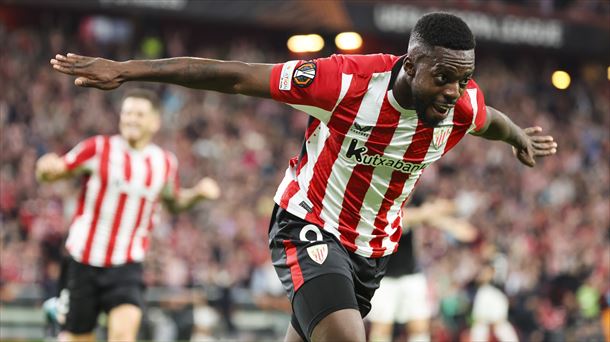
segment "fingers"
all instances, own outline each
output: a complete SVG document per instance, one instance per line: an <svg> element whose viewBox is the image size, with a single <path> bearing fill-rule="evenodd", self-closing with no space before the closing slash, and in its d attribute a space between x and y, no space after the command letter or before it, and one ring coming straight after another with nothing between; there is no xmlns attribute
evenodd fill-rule
<svg viewBox="0 0 610 342"><path fill-rule="evenodd" d="M530 136L529 139L534 142L538 142L542 143L547 142L553 142L554 140L555 139L551 136Z"/></svg>
<svg viewBox="0 0 610 342"><path fill-rule="evenodd" d="M556 154L557 150L554 148L550 149L546 149L542 150L535 149L534 151L534 155L537 157L541 157L548 156Z"/></svg>
<svg viewBox="0 0 610 342"><path fill-rule="evenodd" d="M50 60L50 64L57 70L61 72L68 73L68 72L72 73L77 72L73 69L84 68L90 64L91 58L70 53L65 56L58 53L54 58Z"/></svg>
<svg viewBox="0 0 610 342"><path fill-rule="evenodd" d="M532 142L533 147L536 149L545 150L556 149L557 147L557 143L553 142Z"/></svg>
<svg viewBox="0 0 610 342"><path fill-rule="evenodd" d="M538 126L533 126L535 127L529 127L524 129L524 132L529 135L543 131L542 130L542 128Z"/></svg>
<svg viewBox="0 0 610 342"><path fill-rule="evenodd" d="M79 77L75 79L74 84L77 86L83 87L87 87L91 86L92 82L88 79L84 77Z"/></svg>

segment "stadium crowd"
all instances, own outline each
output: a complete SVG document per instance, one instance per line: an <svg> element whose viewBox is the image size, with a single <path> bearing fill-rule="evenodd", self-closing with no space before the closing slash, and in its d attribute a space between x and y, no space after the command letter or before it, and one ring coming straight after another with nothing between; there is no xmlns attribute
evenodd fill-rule
<svg viewBox="0 0 610 342"><path fill-rule="evenodd" d="M550 72L560 65L554 60L534 62L519 50L504 59L488 50L478 54L476 79L485 93L487 103L503 110L522 126L540 125L554 136L559 146L558 156L544 160L532 170L521 166L503 144L490 145L470 138L425 172L418 191L428 195L455 199L460 211L481 231L476 242L464 245L435 229L420 229L417 235L418 255L431 287L435 311L432 327L432 341L447 341L467 333L473 292L472 283L484 262L483 247L491 243L507 258L509 267L504 287L511 301L510 319L524 340L538 341L552 337L570 340L598 340L601 335L600 312L610 305L610 210L610 173L608 159L610 152L610 86L604 65L574 59L570 68L574 79L569 89L561 92L550 85ZM52 29L53 21L13 28L0 27L0 80L0 302L16 301L24 284L39 284L47 298L55 295L65 236L80 184L67 182L51 185L37 185L33 172L36 159L45 152L63 153L83 139L96 134L115 134L118 110L115 106L123 91L106 92L74 88L71 78L54 73L47 61L56 53L69 51L120 59L191 55L260 62L275 62L296 58L282 51L243 39L212 44L194 41L181 29L159 30L156 38L135 35L117 42L95 35L85 19L75 34L66 29ZM237 333L231 319L235 289L249 291L254 270L264 268L269 261L267 233L273 195L289 159L299 151L307 118L290 107L275 102L158 85L154 88L163 96L163 127L155 142L177 153L181 183L190 187L202 174L216 179L224 192L218 204L205 203L192 212L173 217L165 214L154 234L144 273L148 287L220 289L221 299L211 302L225 320L220 333Z"/></svg>

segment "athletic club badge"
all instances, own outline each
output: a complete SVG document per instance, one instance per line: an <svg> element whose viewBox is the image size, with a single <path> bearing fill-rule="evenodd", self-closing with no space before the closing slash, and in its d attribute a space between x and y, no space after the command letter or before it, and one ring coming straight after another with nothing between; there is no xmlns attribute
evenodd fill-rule
<svg viewBox="0 0 610 342"><path fill-rule="evenodd" d="M434 130L432 143L435 149L438 149L445 144L449 136L451 131L451 127L441 127Z"/></svg>
<svg viewBox="0 0 610 342"><path fill-rule="evenodd" d="M313 62L306 62L301 65L294 71L293 78L293 83L298 87L302 88L307 87L314 81L316 74L316 64Z"/></svg>
<svg viewBox="0 0 610 342"><path fill-rule="evenodd" d="M315 245L307 248L307 251L310 258L314 261L319 264L323 264L326 259L328 255L328 248L327 244L317 244Z"/></svg>

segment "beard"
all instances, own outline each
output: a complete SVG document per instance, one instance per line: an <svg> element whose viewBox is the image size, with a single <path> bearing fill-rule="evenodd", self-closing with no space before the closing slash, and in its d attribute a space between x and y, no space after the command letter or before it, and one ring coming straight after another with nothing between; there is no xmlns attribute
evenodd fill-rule
<svg viewBox="0 0 610 342"><path fill-rule="evenodd" d="M432 101L422 99L418 94L413 94L412 101L418 117L426 126L431 127L435 127L445 118L431 114L432 110Z"/></svg>

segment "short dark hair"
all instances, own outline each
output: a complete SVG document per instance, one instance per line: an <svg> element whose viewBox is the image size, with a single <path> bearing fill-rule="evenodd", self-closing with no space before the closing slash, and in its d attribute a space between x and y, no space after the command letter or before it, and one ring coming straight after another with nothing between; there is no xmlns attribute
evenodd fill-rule
<svg viewBox="0 0 610 342"><path fill-rule="evenodd" d="M142 88L133 88L127 91L126 91L123 97L123 102L127 98L131 97L134 98L139 98L148 100L151 104L153 109L158 112L160 112L160 100L156 92L148 89Z"/></svg>
<svg viewBox="0 0 610 342"><path fill-rule="evenodd" d="M452 14L441 12L436 12L427 14L420 18L417 22L411 34L424 43L433 47L437 46L455 50L470 50L475 48L475 38L467 24L460 18Z"/></svg>

